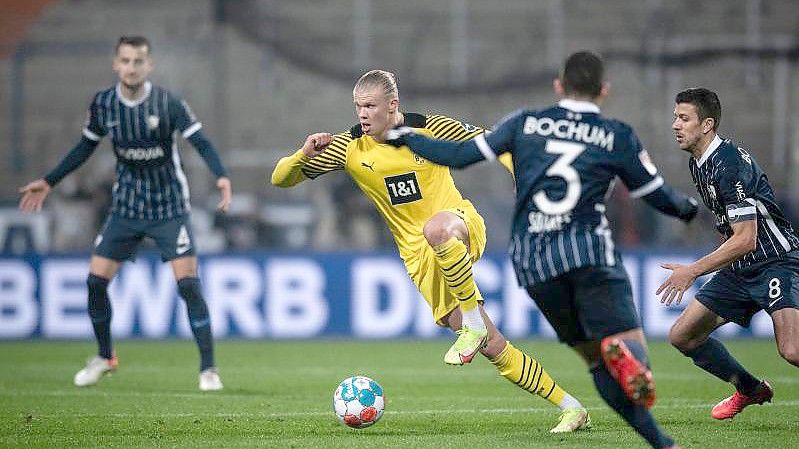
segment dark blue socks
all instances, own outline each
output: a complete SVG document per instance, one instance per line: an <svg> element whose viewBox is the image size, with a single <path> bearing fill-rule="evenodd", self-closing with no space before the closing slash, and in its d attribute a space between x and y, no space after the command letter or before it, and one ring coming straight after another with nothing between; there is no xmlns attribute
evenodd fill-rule
<svg viewBox="0 0 799 449"><path fill-rule="evenodd" d="M200 369L203 370L214 366L213 345L208 309L202 295L200 283L198 278L185 278L178 281L178 289L180 296L186 301L190 325L199 349L201 358ZM98 355L109 359L113 356L111 340L111 327L112 310L108 295L108 286L110 281L90 273L87 279L88 295L88 310L98 345Z"/></svg>
<svg viewBox="0 0 799 449"><path fill-rule="evenodd" d="M208 309L205 301L202 295L200 282L198 278L194 277L188 277L179 280L177 283L180 296L185 300L187 307L189 322L200 352L200 369L201 371L214 366L213 343Z"/></svg>
<svg viewBox="0 0 799 449"><path fill-rule="evenodd" d="M112 315L112 311L107 291L108 285L110 281L90 273L87 279L88 295L88 311L98 344L98 356L109 359L112 358L112 350L110 328Z"/></svg>
<svg viewBox="0 0 799 449"><path fill-rule="evenodd" d="M660 429L651 413L644 407L632 403L624 393L622 389L603 364L596 367L591 369L595 385L599 393L608 405L612 408L627 422L654 448L662 448L672 446L675 442ZM629 349L638 357L634 350Z"/></svg>
<svg viewBox="0 0 799 449"><path fill-rule="evenodd" d="M648 356L644 347L639 341L631 339L623 340L624 343L636 359L651 369L651 367L649 363Z"/></svg>
<svg viewBox="0 0 799 449"><path fill-rule="evenodd" d="M737 361L726 349L721 342L714 338L710 337L703 343L692 350L683 351L683 354L692 359L694 364L713 375L726 382L732 383L738 391L746 395L751 395L759 385L760 381L752 375L741 365Z"/></svg>

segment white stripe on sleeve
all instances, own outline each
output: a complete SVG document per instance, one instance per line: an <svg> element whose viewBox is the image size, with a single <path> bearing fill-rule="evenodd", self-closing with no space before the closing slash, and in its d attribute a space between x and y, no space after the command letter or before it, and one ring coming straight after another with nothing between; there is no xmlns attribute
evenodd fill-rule
<svg viewBox="0 0 799 449"><path fill-rule="evenodd" d="M87 128L82 129L82 134L89 139L93 141L98 142L101 140L101 137L96 134L92 132Z"/></svg>
<svg viewBox="0 0 799 449"><path fill-rule="evenodd" d="M769 229L774 235L777 239L785 251L790 251L791 247L789 243L786 238L779 229L770 214L764 203L758 200L756 202L758 210L765 220L767 225Z"/></svg>
<svg viewBox="0 0 799 449"><path fill-rule="evenodd" d="M756 208L753 206L749 207L745 207L733 209L728 210L728 218L732 220L737 217L751 215L753 216L756 215Z"/></svg>
<svg viewBox="0 0 799 449"><path fill-rule="evenodd" d="M664 184L664 180L661 176L657 176L649 182L640 187L629 192L629 195L633 198L640 198L649 194L653 192L659 188Z"/></svg>
<svg viewBox="0 0 799 449"><path fill-rule="evenodd" d="M185 139L187 139L192 135L202 128L202 124L200 122L196 122L190 126L183 131L182 136Z"/></svg>
<svg viewBox="0 0 799 449"><path fill-rule="evenodd" d="M487 161L493 161L497 159L496 155L490 146L487 142L485 138L485 134L479 134L473 139L478 149Z"/></svg>

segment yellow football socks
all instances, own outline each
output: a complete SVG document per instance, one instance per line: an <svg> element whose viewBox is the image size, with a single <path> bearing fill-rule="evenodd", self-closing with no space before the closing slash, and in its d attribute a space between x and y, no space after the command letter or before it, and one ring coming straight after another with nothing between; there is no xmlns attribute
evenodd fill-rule
<svg viewBox="0 0 799 449"><path fill-rule="evenodd" d="M502 376L528 392L536 394L559 407L567 393L555 382L535 359L515 348L511 343L507 342L506 346L495 359L491 360Z"/></svg>
<svg viewBox="0 0 799 449"><path fill-rule="evenodd" d="M451 291L460 300L460 308L463 312L467 312L477 309L478 301L482 299L474 281L472 273L472 263L471 258L464 243L456 237L452 237L447 241L434 247L434 251L445 280Z"/></svg>

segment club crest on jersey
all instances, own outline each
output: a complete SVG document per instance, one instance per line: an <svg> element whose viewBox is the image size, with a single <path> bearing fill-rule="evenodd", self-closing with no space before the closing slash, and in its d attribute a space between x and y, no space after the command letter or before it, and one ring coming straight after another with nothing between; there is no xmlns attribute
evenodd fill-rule
<svg viewBox="0 0 799 449"><path fill-rule="evenodd" d="M426 160L420 156L414 153L414 159L417 164L424 164Z"/></svg>
<svg viewBox="0 0 799 449"><path fill-rule="evenodd" d="M149 130L153 130L157 128L158 128L160 121L159 117L155 115L148 115L146 119L147 125Z"/></svg>
<svg viewBox="0 0 799 449"><path fill-rule="evenodd" d="M478 130L479 128L473 125L466 123L461 123L465 131L469 133L473 132Z"/></svg>

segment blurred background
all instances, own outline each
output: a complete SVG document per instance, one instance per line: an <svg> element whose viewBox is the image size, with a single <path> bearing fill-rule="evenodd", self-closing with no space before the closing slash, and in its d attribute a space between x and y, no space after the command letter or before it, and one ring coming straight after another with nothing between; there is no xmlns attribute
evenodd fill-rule
<svg viewBox="0 0 799 449"><path fill-rule="evenodd" d="M602 112L632 124L667 181L695 196L687 166L688 156L676 147L670 130L674 94L687 87L704 86L719 92L723 108L720 134L749 149L763 166L786 212L796 224L799 205L799 6L795 0L603 0L400 0L157 0L132 2L117 0L0 0L0 178L0 251L7 256L88 253L109 202L115 163L107 138L86 165L57 185L41 214L24 216L16 211L19 187L51 170L79 138L91 95L117 81L110 64L119 35L141 34L151 39L155 68L151 80L187 98L230 171L234 189L233 209L223 217L213 210L218 198L210 172L191 146L182 141L181 152L192 190L193 224L201 254L228 254L261 250L306 255L340 251L370 254L393 251L393 242L376 212L344 173L334 173L285 191L271 186L267 180L278 158L295 151L309 132L346 130L356 123L351 96L353 84L365 70L382 67L397 74L403 111L446 114L475 125L491 126L509 112L523 106L541 107L556 101L550 85L563 58L575 50L590 49L604 55L613 91ZM617 243L624 251L648 254L660 250L701 251L718 245L711 215L705 210L690 227L660 216L640 202L632 201L619 183L609 209ZM507 242L513 202L512 181L498 165L484 164L453 174L464 195L472 200L488 222L488 249L501 262Z"/></svg>
<svg viewBox="0 0 799 449"><path fill-rule="evenodd" d="M360 74L372 68L389 69L398 76L402 107L407 111L443 113L476 125L490 126L515 108L545 106L555 101L550 84L563 58L576 49L598 50L607 60L612 92L602 111L632 124L668 181L693 194L686 155L675 146L670 128L674 94L685 87L705 86L718 91L724 107L720 133L750 150L764 167L785 208L793 215L799 199L799 94L799 6L792 0L647 1L505 0L497 2L470 0L403 1L375 0L288 1L266 0L179 0L134 2L93 0L3 1L0 44L0 174L3 180L0 240L4 251L19 252L34 244L39 251L88 250L108 204L114 161L107 138L85 166L57 187L43 216L17 217L17 187L50 171L78 139L92 93L116 82L110 64L117 37L129 33L150 37L155 65L153 81L186 97L231 171L235 194L232 212L224 218L213 213L217 198L210 173L192 147L183 141L182 152L193 193L195 231L205 252L254 248L373 249L393 245L381 220L343 172L285 191L269 185L268 176L279 158L295 150L307 134L318 131L341 132L356 123L350 90ZM610 208L620 246L695 247L717 243L709 214L688 229L629 199L620 185ZM457 183L487 219L490 248L502 250L506 246L513 198L510 181L498 167L486 164L455 174ZM46 228L47 232L29 232L11 222Z"/></svg>

